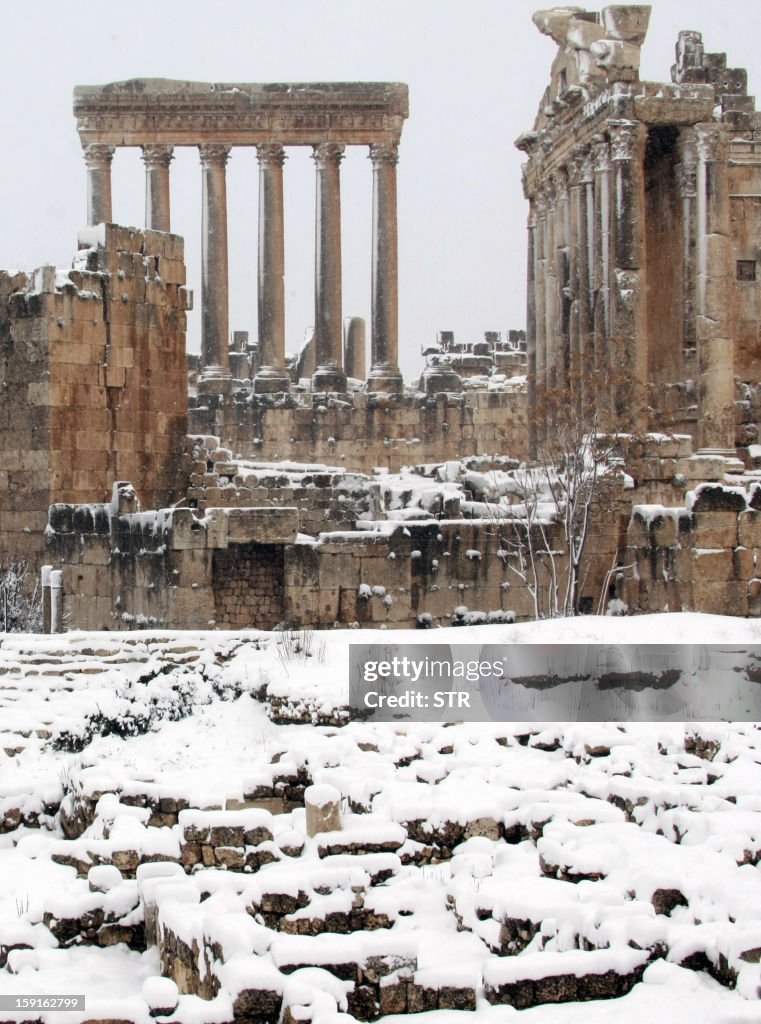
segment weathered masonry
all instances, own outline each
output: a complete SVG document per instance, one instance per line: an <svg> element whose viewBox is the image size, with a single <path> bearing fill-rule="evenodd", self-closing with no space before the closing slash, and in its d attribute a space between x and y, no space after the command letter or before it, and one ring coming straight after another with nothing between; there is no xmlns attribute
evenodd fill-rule
<svg viewBox="0 0 761 1024"><path fill-rule="evenodd" d="M736 397L754 401L761 372L758 259L761 230L761 119L747 90L746 70L727 67L726 55L706 52L699 32L680 32L670 83L641 82L638 68L651 8L642 6L610 6L599 14L571 7L540 11L533 17L538 28L559 46L534 126L516 142L527 155L523 185L529 202L528 313L527 331L530 366L539 386L571 382L582 390L586 403L607 399L589 392L593 370L609 372L626 382L616 395L623 425L658 430L666 426L692 434L698 449L734 455L736 446L756 441L759 417L735 406Z"/></svg>
<svg viewBox="0 0 761 1024"><path fill-rule="evenodd" d="M372 317L370 387L377 391L400 392L403 384L398 367L398 321L396 169L402 126L408 112L407 86L400 84L216 84L141 78L98 87L82 86L75 89L74 108L88 172L88 223L112 222L110 167L116 146L141 147L146 168L146 228L170 231L169 168L175 146L199 147L202 172L202 366L198 392L223 395L231 389L229 351L226 165L233 147L255 146L259 165L258 326L261 364L253 385L257 393L287 392L290 379L285 368L285 316L283 202L283 166L288 146L312 146L316 169L315 370L312 379L314 392L345 392L346 382L342 353L340 163L347 145L368 146L373 169Z"/></svg>

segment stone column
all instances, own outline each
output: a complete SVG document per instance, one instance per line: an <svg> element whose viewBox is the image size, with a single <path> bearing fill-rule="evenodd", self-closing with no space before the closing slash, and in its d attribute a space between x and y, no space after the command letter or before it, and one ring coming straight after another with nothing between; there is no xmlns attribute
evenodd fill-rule
<svg viewBox="0 0 761 1024"><path fill-rule="evenodd" d="M585 150L580 154L579 161L578 223L577 270L577 286L579 353L580 370L582 374L582 394L591 383L591 377L594 367L594 341L592 263L594 256L594 169L591 151Z"/></svg>
<svg viewBox="0 0 761 1024"><path fill-rule="evenodd" d="M612 295L612 353L618 378L615 389L617 413L630 428L648 429L645 417L647 377L647 348L645 291L642 277L644 270L644 158L646 128L641 122L628 120L609 121L614 188L613 221L614 288Z"/></svg>
<svg viewBox="0 0 761 1024"><path fill-rule="evenodd" d="M286 156L283 147L280 143L267 143L256 146L259 166L258 265L258 320L259 368L254 379L254 389L257 393L287 391L291 380L285 368L285 331L283 167Z"/></svg>
<svg viewBox="0 0 761 1024"><path fill-rule="evenodd" d="M554 176L555 192L557 198L555 236L555 281L558 318L555 327L557 338L557 348L555 361L557 386L564 388L568 387L571 359L570 344L571 292L570 266L570 202L568 169L564 167L559 169Z"/></svg>
<svg viewBox="0 0 761 1024"><path fill-rule="evenodd" d="M568 337L570 381L572 389L579 399L581 398L582 370L582 347L580 331L580 312L581 292L580 273L582 241L581 168L578 152L574 152L572 159L568 166L568 236L567 240L568 268L568 280L565 298L568 304Z"/></svg>
<svg viewBox="0 0 761 1024"><path fill-rule="evenodd" d="M398 159L398 148L395 144L371 144L370 157L373 167L372 288L371 369L368 378L368 391L402 392L403 387L402 377L398 367L398 272L396 167Z"/></svg>
<svg viewBox="0 0 761 1024"><path fill-rule="evenodd" d="M365 320L360 317L349 317L344 319L344 369L348 377L358 380L366 380L366 329Z"/></svg>
<svg viewBox="0 0 761 1024"><path fill-rule="evenodd" d="M155 144L142 146L142 158L146 169L145 228L163 232L170 232L170 189L169 166L173 156L173 146Z"/></svg>
<svg viewBox="0 0 761 1024"><path fill-rule="evenodd" d="M533 198L532 209L534 217L534 278L536 351L535 356L535 368L536 388L541 392L547 387L546 318L546 286L545 282L546 262L547 209L545 197L540 193Z"/></svg>
<svg viewBox="0 0 761 1024"><path fill-rule="evenodd" d="M228 294L228 256L226 190L226 166L231 147L218 144L199 145L202 168L202 346L199 386L204 393L220 393L228 390L230 379L228 343L229 325Z"/></svg>
<svg viewBox="0 0 761 1024"><path fill-rule="evenodd" d="M683 319L683 336L682 343L685 348L694 349L696 344L695 301L696 279L697 203L697 156L695 130L691 127L683 127L679 134L679 145L680 163L677 170L677 179L682 208Z"/></svg>
<svg viewBox="0 0 761 1024"><path fill-rule="evenodd" d="M548 192L547 197L546 222L544 253L545 317L546 387L553 388L557 382L557 357L558 335L556 263L555 241L557 208L556 197L552 192Z"/></svg>
<svg viewBox="0 0 761 1024"><path fill-rule="evenodd" d="M316 368L312 378L313 392L339 392L346 390L346 377L342 368L342 295L340 185L340 163L344 154L344 146L331 142L324 142L314 147L313 157L316 165L316 225L315 314Z"/></svg>
<svg viewBox="0 0 761 1024"><path fill-rule="evenodd" d="M594 324L595 364L598 370L605 372L609 360L611 323L610 306L611 258L610 239L611 231L610 208L610 146L608 140L599 135L593 137L595 230L592 266L594 270L593 288L595 297L593 314Z"/></svg>
<svg viewBox="0 0 761 1024"><path fill-rule="evenodd" d="M699 445L702 450L735 455L734 406L734 349L732 319L733 286L729 188L728 147L724 126L714 123L696 125L697 157L697 341L699 380L698 401Z"/></svg>
<svg viewBox="0 0 761 1024"><path fill-rule="evenodd" d="M100 144L91 144L84 147L84 156L88 174L87 220L89 225L112 222L111 166L115 150L112 146Z"/></svg>
<svg viewBox="0 0 761 1024"><path fill-rule="evenodd" d="M537 328L536 287L536 231L535 210L533 201L531 201L527 230L527 288L526 333L527 363L528 429L528 449L530 458L536 458L537 444L535 414L536 410Z"/></svg>

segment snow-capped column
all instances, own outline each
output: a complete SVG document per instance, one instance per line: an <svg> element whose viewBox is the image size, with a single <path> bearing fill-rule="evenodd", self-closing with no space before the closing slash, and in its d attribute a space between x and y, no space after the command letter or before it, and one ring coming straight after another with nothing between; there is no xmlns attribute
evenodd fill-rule
<svg viewBox="0 0 761 1024"><path fill-rule="evenodd" d="M644 265L644 222L645 216L644 155L647 130L641 122L628 120L608 121L610 131L613 182L613 259L615 280L612 296L611 354L617 377L614 388L616 410L632 427L647 428L643 419L646 395L647 371L646 306L642 277Z"/></svg>
<svg viewBox="0 0 761 1024"><path fill-rule="evenodd" d="M88 175L87 219L88 225L112 222L112 216L111 167L115 149L111 146L100 144L91 144L84 147L84 157Z"/></svg>
<svg viewBox="0 0 761 1024"><path fill-rule="evenodd" d="M170 232L170 184L169 167L173 157L173 146L157 145L142 146L142 159L145 165L146 172L145 219L146 228L164 232Z"/></svg>
<svg viewBox="0 0 761 1024"><path fill-rule="evenodd" d="M230 146L215 144L199 145L202 168L202 363L199 384L204 391L224 391L231 378L229 366L228 337L229 332L228 281L227 209L226 198L226 165L230 152Z"/></svg>
<svg viewBox="0 0 761 1024"><path fill-rule="evenodd" d="M258 338L260 358L260 368L254 379L254 391L268 393L288 390L290 379L285 366L285 301L284 278L285 271L284 230L283 168L286 157L283 146L278 143L267 143L256 146L259 168L258 303Z"/></svg>
<svg viewBox="0 0 761 1024"><path fill-rule="evenodd" d="M312 379L312 391L340 392L346 390L346 378L342 368L342 342L343 338L342 305L341 219L340 204L340 163L344 155L344 146L333 142L324 142L314 146L313 157L316 167L316 256L315 279L315 325L316 369Z"/></svg>
<svg viewBox="0 0 761 1024"><path fill-rule="evenodd" d="M716 123L696 125L697 157L697 339L699 378L698 401L699 444L701 449L735 455L734 423L734 352L732 318L732 251L730 234L728 144L723 125Z"/></svg>
<svg viewBox="0 0 761 1024"><path fill-rule="evenodd" d="M398 148L396 144L371 144L369 153L373 168L372 272L371 368L368 378L368 390L401 393L403 385L398 365L398 268L397 235L397 195L396 168L398 160Z"/></svg>

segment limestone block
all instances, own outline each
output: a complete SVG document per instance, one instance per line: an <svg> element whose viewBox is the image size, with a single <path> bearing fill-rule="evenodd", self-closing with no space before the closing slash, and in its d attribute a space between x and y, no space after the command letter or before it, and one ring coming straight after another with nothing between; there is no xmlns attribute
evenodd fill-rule
<svg viewBox="0 0 761 1024"><path fill-rule="evenodd" d="M693 582L694 606L696 611L712 614L731 615L743 617L748 614L748 584L744 582L734 582L704 581L696 578Z"/></svg>
<svg viewBox="0 0 761 1024"><path fill-rule="evenodd" d="M191 509L183 508L178 508L173 510L171 518L171 537L170 544L172 550L199 550L206 548L207 538L205 525L199 520Z"/></svg>
<svg viewBox="0 0 761 1024"><path fill-rule="evenodd" d="M761 512L749 511L741 513L738 517L738 542L741 547L750 548L761 548Z"/></svg>
<svg viewBox="0 0 761 1024"><path fill-rule="evenodd" d="M338 831L341 829L341 795L339 790L327 784L308 786L304 793L304 797L306 813L306 826L308 836L313 837L318 833Z"/></svg>
<svg viewBox="0 0 761 1024"><path fill-rule="evenodd" d="M248 508L233 508L226 510L228 518L228 543L232 543L291 544L295 542L298 529L298 509L291 507L264 508L250 507Z"/></svg>
<svg viewBox="0 0 761 1024"><path fill-rule="evenodd" d="M692 551L693 571L692 578L699 581L712 582L719 582L731 580L734 572L733 553L729 548L714 550L701 548Z"/></svg>

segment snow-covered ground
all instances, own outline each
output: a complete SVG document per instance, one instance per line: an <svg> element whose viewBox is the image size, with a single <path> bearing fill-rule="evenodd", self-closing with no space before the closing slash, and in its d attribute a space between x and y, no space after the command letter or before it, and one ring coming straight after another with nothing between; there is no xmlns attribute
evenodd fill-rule
<svg viewBox="0 0 761 1024"><path fill-rule="evenodd" d="M376 997L387 1020L419 1008L435 1024L478 1017L555 1024L604 1020L732 1024L761 1021L761 733L755 723L348 722L349 643L378 643L379 633L350 630L311 635L308 656L272 633L181 633L75 634L44 638L9 636L0 644L0 995L85 993L86 1011L0 1012L0 1020L148 1022L150 1005L174 1011L161 1018L186 1023L275 1018L288 1007L289 1019L334 1024L340 1011L365 1020ZM518 643L758 644L761 627L751 621L693 614L623 619L606 618L382 634L383 643L510 645ZM312 784L335 787L341 796L342 830L309 837L305 824L304 792ZM251 991L275 993L276 1009L245 1010ZM158 981L162 973L179 982L184 995ZM159 945L145 943L157 926Z"/></svg>

